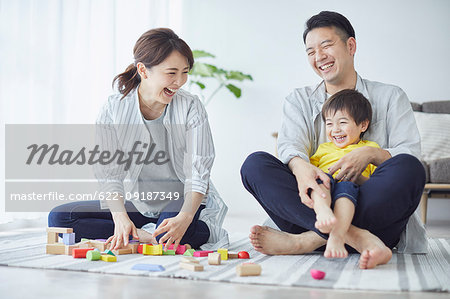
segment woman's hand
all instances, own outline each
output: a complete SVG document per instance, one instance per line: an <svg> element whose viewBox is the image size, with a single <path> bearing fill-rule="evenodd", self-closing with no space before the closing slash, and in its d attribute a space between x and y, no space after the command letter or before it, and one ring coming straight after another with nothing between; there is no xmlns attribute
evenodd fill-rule
<svg viewBox="0 0 450 299"><path fill-rule="evenodd" d="M314 208L314 202L308 194L309 189L313 190L325 198L327 196L320 187L316 180L320 178L327 189L331 188L330 187L330 179L322 170L298 157L294 157L289 163L289 166L296 178L298 186L299 194L302 203L310 208Z"/></svg>
<svg viewBox="0 0 450 299"><path fill-rule="evenodd" d="M112 213L115 227L114 228L114 235L109 237L106 242L107 244L110 243L110 249L115 250L128 245L129 239L129 235L132 235L134 239L139 239L136 228L133 222L131 221L126 212L118 212L116 213Z"/></svg>
<svg viewBox="0 0 450 299"><path fill-rule="evenodd" d="M165 250L172 244L174 244L174 250L176 250L182 239L185 233L193 219L193 215L189 213L184 212L180 212L176 217L164 219L162 222L152 235L156 238L159 235L165 232L166 234L159 239L159 244L166 243L164 250Z"/></svg>

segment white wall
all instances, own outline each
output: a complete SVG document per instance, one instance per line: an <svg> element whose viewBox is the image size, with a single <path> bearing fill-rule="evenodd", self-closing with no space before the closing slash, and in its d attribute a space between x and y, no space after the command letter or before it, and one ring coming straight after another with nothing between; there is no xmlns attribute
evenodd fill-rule
<svg viewBox="0 0 450 299"><path fill-rule="evenodd" d="M305 20L323 10L333 10L344 14L355 28L357 43L356 67L359 74L368 79L394 84L404 89L412 101L450 100L450 88L448 82L450 43L448 32L450 28L450 1L413 1L409 0L395 1L297 1L281 0L277 1L239 0L217 1L190 0L183 3L183 30L180 34L193 48L210 51L217 56L215 63L229 69L237 69L252 74L254 82L242 84L243 96L238 101L225 89L207 107L215 141L217 156L212 177L218 189L229 205L231 213L263 213L261 208L241 184L239 174L240 166L248 154L260 150L274 152L275 142L270 134L279 128L281 117L281 108L284 97L294 88L317 83L319 79L307 63L302 37Z"/></svg>

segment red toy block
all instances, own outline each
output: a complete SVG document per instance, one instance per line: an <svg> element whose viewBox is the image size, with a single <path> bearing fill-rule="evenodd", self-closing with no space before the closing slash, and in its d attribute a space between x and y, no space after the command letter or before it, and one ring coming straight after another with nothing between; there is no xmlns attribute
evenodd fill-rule
<svg viewBox="0 0 450 299"><path fill-rule="evenodd" d="M94 248L75 248L72 250L72 254L73 258L86 258L86 253L91 250L94 250Z"/></svg>
<svg viewBox="0 0 450 299"><path fill-rule="evenodd" d="M143 252L143 245L145 244L141 244L139 245L137 250L139 254L142 254Z"/></svg>
<svg viewBox="0 0 450 299"><path fill-rule="evenodd" d="M193 254L194 257L207 257L209 253L213 253L213 251L195 251Z"/></svg>
<svg viewBox="0 0 450 299"><path fill-rule="evenodd" d="M324 278L326 273L322 271L314 269L311 269L310 272L311 275L314 279L319 280L323 279Z"/></svg>
<svg viewBox="0 0 450 299"><path fill-rule="evenodd" d="M177 248L175 253L178 255L182 255L184 254L186 250L186 246L184 245L179 245Z"/></svg>
<svg viewBox="0 0 450 299"><path fill-rule="evenodd" d="M249 259L250 257L248 252L244 251L240 251L239 253L238 251L238 258L241 259Z"/></svg>

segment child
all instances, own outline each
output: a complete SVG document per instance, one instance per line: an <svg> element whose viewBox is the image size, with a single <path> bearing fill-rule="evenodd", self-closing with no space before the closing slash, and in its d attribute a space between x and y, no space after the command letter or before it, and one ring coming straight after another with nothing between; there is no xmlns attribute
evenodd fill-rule
<svg viewBox="0 0 450 299"><path fill-rule="evenodd" d="M330 166L331 166L346 154L355 149L365 146L380 147L374 142L362 140L363 135L369 127L372 117L372 109L370 103L362 94L355 90L345 89L331 96L324 104L322 110L322 117L325 123L327 137L331 141L320 145L314 155L310 157L310 162L327 173ZM329 234L324 256L328 258L345 258L349 254L346 250L344 237L349 228L354 215L360 185L365 182L375 169L375 165L369 164L355 183L346 180L345 176L339 183L329 173L330 181L330 190L320 185L327 197L323 198L315 192L311 193L317 220L315 226L320 232ZM318 178L318 184L323 182Z"/></svg>

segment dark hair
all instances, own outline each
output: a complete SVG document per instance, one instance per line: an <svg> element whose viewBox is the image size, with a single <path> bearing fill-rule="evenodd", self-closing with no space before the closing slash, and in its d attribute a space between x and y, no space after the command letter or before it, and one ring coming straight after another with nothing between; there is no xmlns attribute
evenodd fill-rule
<svg viewBox="0 0 450 299"><path fill-rule="evenodd" d="M321 11L319 14L315 15L308 19L305 25L305 29L303 34L303 38L304 44L306 41L306 37L308 33L312 30L316 28L329 27L334 27L338 34L345 43L349 37L355 38L355 32L351 24L348 19L344 16L336 12L328 11Z"/></svg>
<svg viewBox="0 0 450 299"><path fill-rule="evenodd" d="M145 32L137 41L133 49L134 63L129 65L124 72L116 76L113 80L112 84L114 89L114 84L118 81L118 89L121 94L123 94L123 98L135 88L138 86L141 80L138 73L136 65L140 62L144 64L148 68L150 68L161 63L174 51L178 51L181 55L185 56L191 69L194 63L194 60L192 52L189 46L170 29L166 28L156 28Z"/></svg>
<svg viewBox="0 0 450 299"><path fill-rule="evenodd" d="M359 92L355 90L351 89L345 89L336 93L329 98L324 104L322 108L322 118L325 122L326 118L326 115L333 114L333 115L338 111L346 111L353 119L357 125L361 124L363 121L368 120L369 122L366 132L370 125L372 118L372 108L370 102ZM363 131L360 137L362 137L364 133Z"/></svg>

